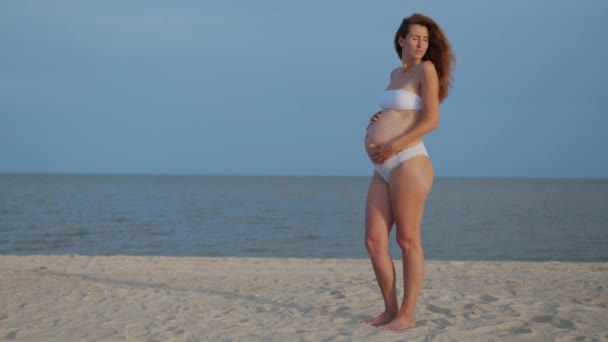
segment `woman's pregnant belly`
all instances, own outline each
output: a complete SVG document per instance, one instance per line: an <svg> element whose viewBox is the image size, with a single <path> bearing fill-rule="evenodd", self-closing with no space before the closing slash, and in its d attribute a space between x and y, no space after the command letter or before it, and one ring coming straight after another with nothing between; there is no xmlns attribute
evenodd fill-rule
<svg viewBox="0 0 608 342"><path fill-rule="evenodd" d="M378 119L367 129L365 139L365 145L367 149L370 144L384 144L401 135L407 131L414 123L417 111L412 110L404 111L398 111L389 109L383 111Z"/></svg>

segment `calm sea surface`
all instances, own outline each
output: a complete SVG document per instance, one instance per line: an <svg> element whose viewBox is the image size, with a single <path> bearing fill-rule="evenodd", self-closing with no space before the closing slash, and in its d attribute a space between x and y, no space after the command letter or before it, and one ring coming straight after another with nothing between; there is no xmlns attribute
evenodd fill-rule
<svg viewBox="0 0 608 342"><path fill-rule="evenodd" d="M368 184L367 177L301 177L169 176L23 175L0 175L0 254L51 254L205 256L339 258L367 258L363 238L364 202ZM513 260L608 261L608 180L436 179L427 204L422 231L426 259L481 260ZM393 230L392 255L400 257Z"/></svg>

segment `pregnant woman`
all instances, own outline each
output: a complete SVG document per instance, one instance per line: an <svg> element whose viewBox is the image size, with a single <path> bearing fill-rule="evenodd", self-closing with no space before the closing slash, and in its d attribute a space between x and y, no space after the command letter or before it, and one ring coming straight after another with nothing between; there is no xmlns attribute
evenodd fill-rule
<svg viewBox="0 0 608 342"><path fill-rule="evenodd" d="M447 96L451 81L452 66L455 60L449 43L442 30L432 19L420 14L415 14L404 19L394 38L395 48L402 64L391 72L389 85L380 98L381 111L373 117L366 133L365 142L366 151L376 167L369 186L366 204L365 231L365 242L386 308L380 315L363 323L394 331L415 327L414 310L423 280L424 259L420 232L425 202L432 185L434 175L432 165L423 142L424 135L437 128L439 123L439 103ZM404 297L400 308L396 293L396 277L394 265L388 249L390 232L394 223L396 227L396 238L402 254L404 279Z"/></svg>

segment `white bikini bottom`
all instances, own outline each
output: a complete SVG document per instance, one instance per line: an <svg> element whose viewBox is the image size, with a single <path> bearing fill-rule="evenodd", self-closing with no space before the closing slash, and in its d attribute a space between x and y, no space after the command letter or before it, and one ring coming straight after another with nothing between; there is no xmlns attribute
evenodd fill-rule
<svg viewBox="0 0 608 342"><path fill-rule="evenodd" d="M376 164L375 167L376 172L381 175L384 180L388 183L389 177L391 170L397 166L401 163L415 156L420 155L424 155L428 157L428 154L423 142L420 143L405 149L388 159L382 164Z"/></svg>

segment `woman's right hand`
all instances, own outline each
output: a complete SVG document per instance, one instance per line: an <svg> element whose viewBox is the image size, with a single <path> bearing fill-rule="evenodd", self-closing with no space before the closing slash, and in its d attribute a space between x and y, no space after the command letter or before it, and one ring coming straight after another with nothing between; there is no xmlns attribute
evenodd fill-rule
<svg viewBox="0 0 608 342"><path fill-rule="evenodd" d="M366 150L371 161L375 164L383 164L384 162L395 154L395 149L391 143L385 143L383 144L370 144L366 146Z"/></svg>
<svg viewBox="0 0 608 342"><path fill-rule="evenodd" d="M380 116L382 112L383 111L379 111L372 115L372 117L370 119L369 123L366 129L370 129L368 128L373 125L373 124Z"/></svg>

